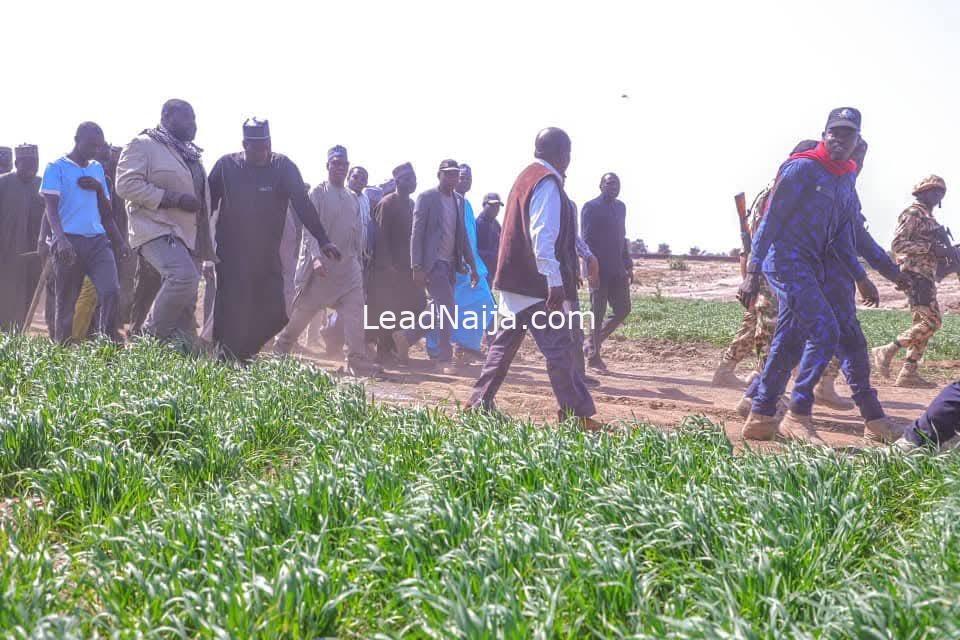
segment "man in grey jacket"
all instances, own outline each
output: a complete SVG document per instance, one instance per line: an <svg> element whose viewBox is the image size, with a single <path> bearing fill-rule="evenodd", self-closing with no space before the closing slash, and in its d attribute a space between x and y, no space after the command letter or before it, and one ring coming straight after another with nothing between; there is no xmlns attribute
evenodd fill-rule
<svg viewBox="0 0 960 640"><path fill-rule="evenodd" d="M463 198L455 190L459 180L459 164L453 160L443 160L438 171L439 186L419 194L414 210L411 240L411 263L414 281L425 288L430 299L434 326L438 331L438 349L435 362L438 369L447 374L457 373L452 364L451 321L457 317L454 307L454 285L457 272L466 273L469 268L471 286L477 286L478 275L465 227ZM418 326L412 329L395 332L393 336L400 362L407 361L410 346L424 337L431 327Z"/></svg>
<svg viewBox="0 0 960 640"><path fill-rule="evenodd" d="M122 150L117 169L117 193L127 201L130 244L159 273L162 282L144 326L144 332L165 340L177 338L192 342L196 336L195 309L202 261L218 261L213 249L209 218L209 197L205 173L200 157L202 150L192 143L197 130L194 112L189 102L173 99L163 104L160 126L142 132Z"/></svg>

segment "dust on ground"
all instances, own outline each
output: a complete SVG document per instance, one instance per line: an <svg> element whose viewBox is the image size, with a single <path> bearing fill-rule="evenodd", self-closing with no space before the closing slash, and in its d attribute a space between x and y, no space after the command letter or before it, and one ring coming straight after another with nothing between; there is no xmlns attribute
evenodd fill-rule
<svg viewBox="0 0 960 640"><path fill-rule="evenodd" d="M608 373L587 372L601 383L591 390L598 412L596 417L610 423L625 421L646 423L666 429L676 428L689 416L702 415L723 426L731 442L737 442L743 421L734 410L742 392L733 389L712 387L711 379L722 350L711 345L665 343L654 341L619 339L615 336L604 345ZM384 380L362 379L373 399L409 407L439 407L454 411L467 403L482 363L461 367L457 375L436 374L431 368L422 349L413 348L409 367L387 367ZM544 360L531 341L527 339L496 399L498 409L512 417L546 423L556 422L557 409L546 373ZM816 406L814 410L815 424L821 436L834 448L864 447L863 422L856 410L842 411ZM875 374L874 381L887 414L897 424L904 426L916 419L940 389L929 390L901 389L890 386L891 382ZM925 375L943 384L957 377L959 362L938 362L936 369L924 370ZM334 371L342 364L309 350L302 355ZM840 394L849 397L850 392L840 377L837 388ZM749 374L749 365L745 362L739 373L742 378Z"/></svg>

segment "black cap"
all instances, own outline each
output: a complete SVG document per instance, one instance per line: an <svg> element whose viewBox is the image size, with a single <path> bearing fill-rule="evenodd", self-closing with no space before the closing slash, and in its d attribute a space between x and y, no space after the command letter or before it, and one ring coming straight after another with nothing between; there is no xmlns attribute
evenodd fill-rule
<svg viewBox="0 0 960 640"><path fill-rule="evenodd" d="M270 139L269 120L260 120L255 117L247 120L243 125L243 136L245 140L263 140Z"/></svg>
<svg viewBox="0 0 960 640"><path fill-rule="evenodd" d="M861 127L861 112L855 108L849 107L843 107L832 110L829 115L827 123L824 130L828 130L835 127L848 127L859 131Z"/></svg>
<svg viewBox="0 0 960 640"><path fill-rule="evenodd" d="M459 164L454 160L450 159L446 159L441 162L438 171L442 172L449 171L454 171L459 173Z"/></svg>
<svg viewBox="0 0 960 640"><path fill-rule="evenodd" d="M392 175L395 179L402 175L409 173L413 173L414 169L411 163L407 162L394 168L392 172Z"/></svg>

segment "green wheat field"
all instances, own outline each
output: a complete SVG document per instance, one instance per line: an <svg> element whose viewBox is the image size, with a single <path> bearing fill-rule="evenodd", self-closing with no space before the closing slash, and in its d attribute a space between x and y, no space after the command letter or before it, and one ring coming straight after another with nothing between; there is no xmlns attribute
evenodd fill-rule
<svg viewBox="0 0 960 640"><path fill-rule="evenodd" d="M540 426L488 416L455 415L369 403L361 387L338 384L323 372L292 360L263 359L246 369L181 356L172 349L143 341L125 349L98 342L66 350L39 339L1 337L0 346L0 636L7 638L862 638L959 638L960 627L960 455L902 455L882 448L854 456L794 447L782 455L734 454L720 428L695 417L674 433L636 424L630 435L584 435L569 425ZM733 307L683 305L678 335L712 336L698 319L707 308L724 320ZM662 333L657 318L648 317L643 332ZM644 303L634 313L654 315Z"/></svg>

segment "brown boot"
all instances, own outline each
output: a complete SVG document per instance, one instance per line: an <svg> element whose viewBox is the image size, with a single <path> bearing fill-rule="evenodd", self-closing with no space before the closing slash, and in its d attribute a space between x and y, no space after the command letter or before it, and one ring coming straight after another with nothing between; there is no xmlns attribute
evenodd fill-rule
<svg viewBox="0 0 960 640"><path fill-rule="evenodd" d="M855 408L855 404L852 400L843 397L838 394L835 389L835 382L837 377L837 373L824 374L814 390L814 398L816 403L836 410L846 411Z"/></svg>
<svg viewBox="0 0 960 640"><path fill-rule="evenodd" d="M812 416L810 415L797 414L792 411L788 411L781 422L781 431L786 438L805 442L819 446L827 446L826 442L818 435L816 430L813 425Z"/></svg>
<svg viewBox="0 0 960 640"><path fill-rule="evenodd" d="M778 419L774 416L767 416L751 412L748 416L741 430L741 438L745 440L757 440L764 441L773 440L778 434Z"/></svg>
<svg viewBox="0 0 960 640"><path fill-rule="evenodd" d="M896 441L902 436L902 429L893 424L886 416L879 418L865 421L865 428L864 435L867 440L883 442L888 444Z"/></svg>
<svg viewBox="0 0 960 640"><path fill-rule="evenodd" d="M911 360L906 360L893 386L907 388L916 388L929 389L936 388L937 385L921 377L918 372L918 363Z"/></svg>
<svg viewBox="0 0 960 640"><path fill-rule="evenodd" d="M722 360L718 366L713 376L712 385L716 387L724 387L738 389L742 389L747 383L735 375L735 371L736 363L728 360Z"/></svg>
<svg viewBox="0 0 960 640"><path fill-rule="evenodd" d="M890 367L893 359L896 355L900 348L896 341L885 346L877 347L872 350L875 365L883 378L888 379L892 376Z"/></svg>

